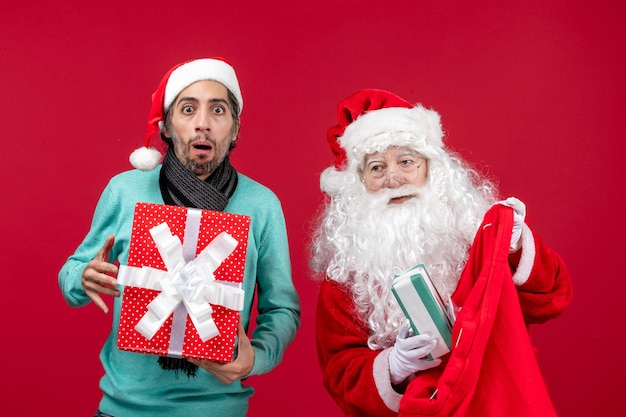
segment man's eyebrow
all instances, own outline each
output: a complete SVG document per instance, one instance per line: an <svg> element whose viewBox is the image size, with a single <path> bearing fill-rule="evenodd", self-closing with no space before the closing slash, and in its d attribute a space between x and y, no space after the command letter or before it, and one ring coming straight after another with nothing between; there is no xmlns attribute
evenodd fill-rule
<svg viewBox="0 0 626 417"><path fill-rule="evenodd" d="M193 97L189 96L190 97L182 96L184 97L179 97L176 102L177 105L183 102L195 102L195 103L199 102L199 100Z"/></svg>
<svg viewBox="0 0 626 417"><path fill-rule="evenodd" d="M215 98L208 101L211 103L223 103L228 104L228 100L227 100L223 98Z"/></svg>
<svg viewBox="0 0 626 417"><path fill-rule="evenodd" d="M182 96L184 97L180 97L177 101L177 104L184 102L191 102L198 103L201 101L196 98L192 96ZM213 98L209 100L209 103L223 103L228 104L227 100L223 98Z"/></svg>

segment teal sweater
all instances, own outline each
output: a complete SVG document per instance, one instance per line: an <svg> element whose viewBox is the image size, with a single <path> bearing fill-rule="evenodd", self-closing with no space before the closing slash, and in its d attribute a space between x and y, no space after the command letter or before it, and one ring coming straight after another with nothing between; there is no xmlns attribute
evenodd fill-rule
<svg viewBox="0 0 626 417"><path fill-rule="evenodd" d="M250 216L251 222L243 287L245 291L245 305L241 313L244 327L248 330L255 289L258 288L256 327L250 339L256 355L251 375L258 375L269 371L279 364L288 345L294 338L300 323L300 310L299 299L292 282L286 227L280 202L272 191L242 174L238 174L238 186L224 211ZM245 416L249 397L253 394L253 389L238 382L224 385L209 373L199 368L196 378L188 378L183 372L176 376L175 372L161 370L156 356L122 351L117 348L117 333L121 303L121 297L114 300L112 329L99 355L105 372L99 384L104 394L99 407L102 412L118 417L166 416L171 417L217 416L224 417ZM115 236L115 243L111 251L110 261L118 260L120 264L127 264L133 212L136 201L164 204L158 184L160 168L147 172L135 170L122 173L111 179L97 205L90 230L84 240L59 272L59 285L67 302L73 307L84 306L91 301L82 289L81 280L82 272L110 234Z"/></svg>

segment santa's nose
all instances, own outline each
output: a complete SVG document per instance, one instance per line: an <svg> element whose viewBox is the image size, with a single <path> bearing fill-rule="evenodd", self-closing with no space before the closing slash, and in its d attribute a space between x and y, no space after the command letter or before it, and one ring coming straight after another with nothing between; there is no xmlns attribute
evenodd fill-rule
<svg viewBox="0 0 626 417"><path fill-rule="evenodd" d="M385 186L389 188L396 188L407 183L407 180L403 176L398 174L393 171L391 171L387 173L385 182Z"/></svg>

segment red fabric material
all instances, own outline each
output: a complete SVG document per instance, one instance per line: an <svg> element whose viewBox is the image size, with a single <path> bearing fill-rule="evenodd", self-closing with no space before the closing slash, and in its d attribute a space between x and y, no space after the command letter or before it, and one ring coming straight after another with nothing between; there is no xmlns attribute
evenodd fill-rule
<svg viewBox="0 0 626 417"><path fill-rule="evenodd" d="M518 296L525 322L529 324L540 324L559 316L571 302L573 295L573 289L570 276L561 257L542 242L539 236L534 235L535 244L537 252L533 271L529 280L517 289ZM550 280L537 279L537 276L545 276L554 277Z"/></svg>
<svg viewBox="0 0 626 417"><path fill-rule="evenodd" d="M373 370L374 359L381 352L372 350L367 346L368 327L358 319L350 296L342 285L326 279L321 286L316 313L316 332L318 357L322 371L324 385L346 416L361 417L373 416L392 417L397 414L389 409L378 394L374 379Z"/></svg>
<svg viewBox="0 0 626 417"><path fill-rule="evenodd" d="M523 290L518 294L512 280L511 269L508 263L508 250L512 227L512 210L497 204L487 213L473 244L468 262L464 270L453 298L456 304L462 306L453 329L453 348L445 368L422 373L409 384L400 404L399 417L438 416L504 416L510 417L557 416L553 406L535 357L520 304L520 299L526 308L528 317L538 319L544 312L549 319L560 313L571 297L571 287L569 276L559 264L560 259L537 265L548 273L557 266L559 277L544 285L529 281L527 291L540 286L557 291L525 296Z"/></svg>
<svg viewBox="0 0 626 417"><path fill-rule="evenodd" d="M164 118L164 111L163 107L165 88L170 76L173 71L182 65L191 61L185 61L173 66L162 78L156 89L152 95L152 100L149 112L146 132L145 147L150 147L150 142L153 136L160 131L159 124Z"/></svg>
<svg viewBox="0 0 626 417"><path fill-rule="evenodd" d="M555 416L531 346L526 324L543 322L561 314L572 299L571 279L561 258L535 234L535 257L529 280L522 286L516 288L513 283L510 261L515 263L515 256L507 257L512 225L512 209L498 205L487 213L473 245L468 262L454 296L457 303L463 307L453 331L453 340L457 340L462 326L461 343L443 358L447 364L419 373L407 388L401 402L401 416L469 416L474 417L507 416ZM316 332L317 350L325 387L347 417L398 416L384 403L374 379L373 366L375 358L382 352L368 349L369 326L358 318L348 287L327 279L321 285L316 314ZM429 399L437 387L436 399Z"/></svg>
<svg viewBox="0 0 626 417"><path fill-rule="evenodd" d="M343 135L345 128L360 116L369 111L392 107L413 108L412 104L396 95L388 91L375 89L364 89L348 97L340 102L337 110L338 124L330 128L327 132L327 140L335 157L334 167L340 171L344 166L346 162L346 155L344 149L338 144L338 138Z"/></svg>

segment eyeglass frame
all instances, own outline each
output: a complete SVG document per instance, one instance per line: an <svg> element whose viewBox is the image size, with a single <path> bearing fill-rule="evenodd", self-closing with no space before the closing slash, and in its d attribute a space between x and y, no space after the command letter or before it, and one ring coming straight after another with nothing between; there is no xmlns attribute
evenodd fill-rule
<svg viewBox="0 0 626 417"><path fill-rule="evenodd" d="M368 191L376 192L390 185L393 178L400 185L408 184L416 182L420 177L420 168L426 163L427 168L428 159L411 148L405 147L398 147L398 152L389 158L383 157L388 153L390 149L381 152L377 152L366 155L362 164L359 168L359 174L361 181L365 184ZM389 161L393 161L395 158L396 162L394 169L389 169ZM381 155L380 159L367 161L368 159L377 154ZM407 167L411 167L411 171L406 171L402 173L402 164ZM373 170L382 167L379 175L374 175ZM377 188L368 187L368 183L374 182ZM367 165L371 166L367 170ZM416 170L413 172L413 166ZM373 167L370 165L374 163Z"/></svg>

